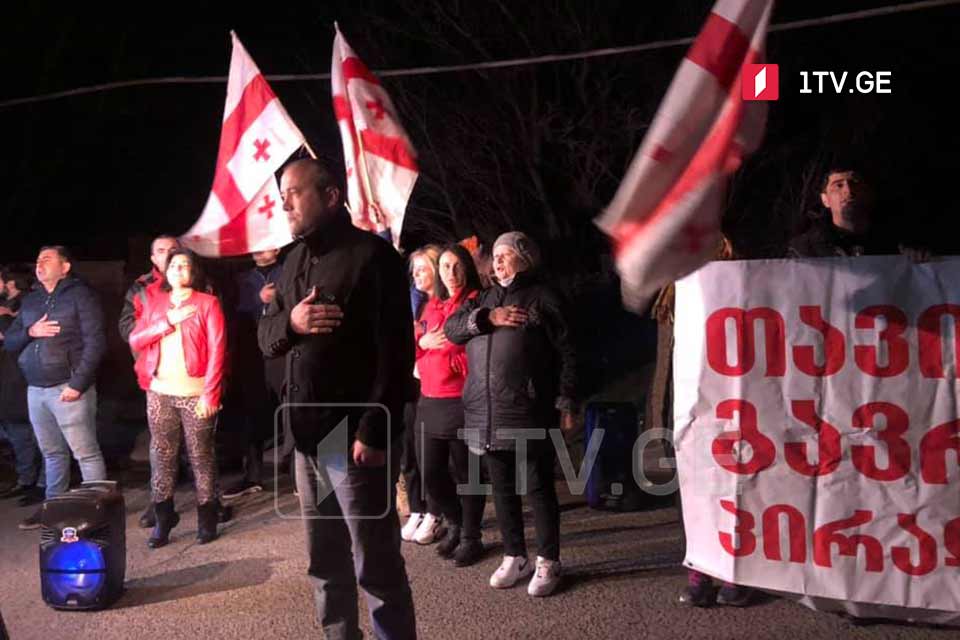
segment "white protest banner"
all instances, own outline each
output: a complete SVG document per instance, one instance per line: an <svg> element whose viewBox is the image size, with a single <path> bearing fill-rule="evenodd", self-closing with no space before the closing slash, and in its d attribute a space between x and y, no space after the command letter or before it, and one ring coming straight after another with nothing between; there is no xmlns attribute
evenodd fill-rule
<svg viewBox="0 0 960 640"><path fill-rule="evenodd" d="M676 284L674 428L687 539L687 566L734 583L813 597L940 612L939 621L960 621L960 429L957 370L960 343L960 261L954 259L916 265L901 257L714 262Z"/></svg>

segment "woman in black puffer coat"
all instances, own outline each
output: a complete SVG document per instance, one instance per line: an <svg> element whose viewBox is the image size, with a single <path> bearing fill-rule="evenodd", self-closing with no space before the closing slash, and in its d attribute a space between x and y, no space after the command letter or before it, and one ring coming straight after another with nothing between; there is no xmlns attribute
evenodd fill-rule
<svg viewBox="0 0 960 640"><path fill-rule="evenodd" d="M527 592L538 597L551 594L560 579L559 542L559 510L553 475L555 458L554 443L546 431L556 425L556 410L561 412L561 425L571 426L575 387L575 355L562 299L537 276L539 253L535 244L521 232L503 233L494 244L493 255L496 283L475 299L466 301L444 326L445 335L453 343L466 345L468 375L463 395L467 441L472 451L483 454L493 487L496 511L505 549L504 561L489 581L494 588L508 588L535 571L528 560L524 540L521 495L528 494L534 511L538 553L535 573ZM516 482L518 464L526 473L526 490Z"/></svg>

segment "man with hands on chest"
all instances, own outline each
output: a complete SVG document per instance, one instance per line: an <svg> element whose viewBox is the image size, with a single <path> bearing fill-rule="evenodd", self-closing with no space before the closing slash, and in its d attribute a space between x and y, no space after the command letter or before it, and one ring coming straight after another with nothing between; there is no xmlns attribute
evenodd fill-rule
<svg viewBox="0 0 960 640"><path fill-rule="evenodd" d="M16 355L19 366L28 384L27 398L30 421L45 461L46 497L50 498L66 492L70 479L70 454L77 459L84 481L105 480L106 474L104 459L96 437L96 373L106 348L102 309L94 291L72 273L72 259L67 249L61 246L47 246L40 250L36 265L36 276L41 286L26 296L17 317L5 335L4 349ZM30 529L39 527L39 511L21 522L20 529Z"/></svg>
<svg viewBox="0 0 960 640"><path fill-rule="evenodd" d="M402 258L385 239L354 227L341 202L341 190L327 166L313 159L293 161L283 171L279 190L292 234L298 241L287 256L275 295L258 326L259 345L266 357L285 357L284 408L296 445L296 478L302 518L306 527L309 561L308 573L315 589L318 618L328 637L359 638L358 585L363 589L377 637L416 638L414 607L400 547L400 529L395 500L404 401L412 399L414 350L406 274ZM345 427L347 451L331 451L328 443Z"/></svg>

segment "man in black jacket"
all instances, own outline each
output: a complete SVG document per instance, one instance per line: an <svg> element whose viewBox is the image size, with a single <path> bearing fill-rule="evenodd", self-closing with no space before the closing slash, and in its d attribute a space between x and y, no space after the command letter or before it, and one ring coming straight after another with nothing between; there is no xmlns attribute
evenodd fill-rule
<svg viewBox="0 0 960 640"><path fill-rule="evenodd" d="M40 285L25 298L18 316L5 334L4 350L18 355L18 364L28 384L27 396L29 416L46 465L46 498L65 493L70 483L70 452L77 458L84 481L106 480L106 467L96 436L96 398L95 377L106 347L101 306L93 290L72 274L72 258L63 246L50 246L41 248L36 265L36 274ZM39 511L21 523L21 529L38 528Z"/></svg>
<svg viewBox="0 0 960 640"><path fill-rule="evenodd" d="M293 235L300 241L286 259L275 297L257 327L260 347L266 357L285 357L285 407L296 445L296 481L307 532L310 575L315 587L318 616L328 637L359 638L357 583L364 589L376 635L401 640L416 637L413 601L400 548L400 530L393 490L397 479L402 406L411 394L414 353L411 316L404 265L399 255L381 238L353 227L341 204L341 193L328 169L316 160L299 160L286 167L281 180L281 195Z"/></svg>
<svg viewBox="0 0 960 640"><path fill-rule="evenodd" d="M805 232L793 238L788 245L787 258L848 257L903 254L915 262L926 262L932 257L928 250L911 246L901 238L895 239L890 228L885 228L879 219L876 194L872 184L864 176L860 170L845 164L835 164L824 173L820 186L820 200L827 214L825 219L817 221Z"/></svg>
<svg viewBox="0 0 960 640"><path fill-rule="evenodd" d="M875 193L858 170L838 165L825 172L821 185L820 198L828 218L815 223L804 233L792 239L788 249L788 257L827 257L896 254L896 247L881 231L875 220Z"/></svg>

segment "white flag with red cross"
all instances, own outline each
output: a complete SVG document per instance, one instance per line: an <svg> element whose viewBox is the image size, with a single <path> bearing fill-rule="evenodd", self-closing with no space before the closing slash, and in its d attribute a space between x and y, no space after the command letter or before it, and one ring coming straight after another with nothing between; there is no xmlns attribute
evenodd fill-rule
<svg viewBox="0 0 960 640"><path fill-rule="evenodd" d="M181 238L182 243L201 255L213 257L242 255L250 252L282 247L292 241L288 223L283 211L275 173L292 154L305 144L304 138L235 34L231 32L233 46L222 129L213 185L206 205L197 222Z"/></svg>
<svg viewBox="0 0 960 640"><path fill-rule="evenodd" d="M414 148L400 123L392 101L378 79L356 55L337 28L333 49L331 77L334 109L343 142L347 189L346 199L354 226L385 236L398 248L406 207L419 173Z"/></svg>
<svg viewBox="0 0 960 640"><path fill-rule="evenodd" d="M717 0L703 28L680 65L655 118L614 199L596 223L612 238L626 307L640 312L661 287L699 268L715 255L721 239L720 223L725 201L728 176L739 168L743 158L761 145L768 110L764 101L744 101L741 95L741 83L753 84L753 78L745 76L745 66L763 62L766 32L773 4L772 0Z"/></svg>

